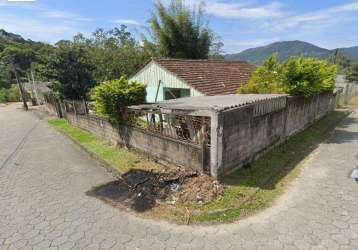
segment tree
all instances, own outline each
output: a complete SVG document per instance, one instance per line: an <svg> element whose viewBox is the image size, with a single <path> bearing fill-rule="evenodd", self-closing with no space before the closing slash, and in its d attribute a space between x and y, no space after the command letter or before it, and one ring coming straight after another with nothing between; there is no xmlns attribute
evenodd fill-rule
<svg viewBox="0 0 358 250"><path fill-rule="evenodd" d="M146 96L146 91L145 86L139 83L135 82L130 82L124 77L114 80L104 82L94 88L91 93L91 97L95 102L95 107L96 113L104 116L108 118L114 122L121 122L122 120L123 108L132 105L140 104L145 102Z"/></svg>
<svg viewBox="0 0 358 250"><path fill-rule="evenodd" d="M283 82L285 85L285 91L292 95L308 97L316 95L323 92L329 91L333 91L335 84L337 69L337 65L331 65L325 61L312 58L296 57L292 57L283 63L282 68Z"/></svg>
<svg viewBox="0 0 358 250"><path fill-rule="evenodd" d="M13 79L11 71L11 67L10 69L9 65L4 64L0 64L0 89L5 88L10 88Z"/></svg>
<svg viewBox="0 0 358 250"><path fill-rule="evenodd" d="M358 62L354 63L351 67L350 71L347 77L347 81L348 79L349 81L358 83Z"/></svg>
<svg viewBox="0 0 358 250"><path fill-rule="evenodd" d="M90 58L88 50L82 46L68 41L61 41L55 45L58 47L49 59L48 66L49 70L47 74L54 82L52 87L56 91L63 97L67 99L71 99L80 100L85 99L87 94L91 87L95 86L95 81L93 77L93 71L95 70L95 66L93 62Z"/></svg>
<svg viewBox="0 0 358 250"><path fill-rule="evenodd" d="M267 59L262 66L257 68L248 84L241 87L237 92L242 93L287 93L294 96L310 97L323 92L333 91L335 82L337 69L336 65L331 65L326 61L312 58L296 57L292 57L280 64L277 60L277 57L274 55Z"/></svg>
<svg viewBox="0 0 358 250"><path fill-rule="evenodd" d="M342 53L338 50L340 49L336 49L334 53L335 54L330 55L328 59L328 62L337 66L338 73L341 74L345 74L345 75L349 74L350 69L351 65L351 61Z"/></svg>
<svg viewBox="0 0 358 250"><path fill-rule="evenodd" d="M244 85L240 88L239 87L238 93L246 94L251 93L262 93L260 94L269 93L283 93L285 92L282 79L281 66L277 58L277 54L272 54L268 59L263 62L262 66L258 67L255 71L250 79L248 84Z"/></svg>
<svg viewBox="0 0 358 250"><path fill-rule="evenodd" d="M155 3L155 11L149 22L150 22L151 34L154 40L152 43L147 40L145 42L147 46L152 48L155 54L162 56L160 57L181 58L186 58L197 59L208 58L211 45L214 37L212 32L208 27L204 17L203 3L193 7L186 5L184 0L171 0L167 9L160 0Z"/></svg>
<svg viewBox="0 0 358 250"><path fill-rule="evenodd" d="M18 102L20 99L19 89L17 85L15 83L13 86L12 84L10 88L0 88L0 103L13 102Z"/></svg>
<svg viewBox="0 0 358 250"><path fill-rule="evenodd" d="M38 68L45 69L43 62L38 59L42 57L42 53L46 50L43 48L53 48L53 46L48 44L23 39L20 35L13 34L0 29L0 55L8 48L11 50L15 48L23 52L23 55L21 57L29 59L30 67L27 67L26 70L17 70L18 77L21 82L29 80L27 76L33 74L38 80L43 78L41 71L37 71ZM0 67L0 88L4 88L9 89L15 78L15 76L12 67L4 63ZM30 80L31 86L34 86ZM31 54L25 55L27 53Z"/></svg>
<svg viewBox="0 0 358 250"><path fill-rule="evenodd" d="M94 73L95 79L99 82L113 79L117 79L123 76L129 77L137 71L150 57L149 53L146 52L133 37L131 33L128 31L126 26L122 25L118 28L116 28L106 31L102 29L98 29L93 33L89 46L90 56L96 66Z"/></svg>
<svg viewBox="0 0 358 250"><path fill-rule="evenodd" d="M27 73L28 71L31 67L31 63L34 61L35 57L35 52L30 49L23 49L16 47L9 46L3 50L0 56L3 65L7 65L11 69L18 84L22 99L25 110L28 110L27 101L26 97L25 90L22 83L20 78L22 73Z"/></svg>
<svg viewBox="0 0 358 250"><path fill-rule="evenodd" d="M225 58L223 54L224 54L223 47L224 47L224 43L220 41L215 41L217 42L213 42L211 46L209 55L209 59L213 59L213 60L217 59L224 60Z"/></svg>

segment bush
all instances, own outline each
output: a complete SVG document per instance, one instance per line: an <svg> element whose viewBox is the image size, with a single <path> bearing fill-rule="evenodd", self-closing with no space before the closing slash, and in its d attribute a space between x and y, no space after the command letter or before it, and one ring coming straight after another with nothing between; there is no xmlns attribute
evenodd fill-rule
<svg viewBox="0 0 358 250"><path fill-rule="evenodd" d="M347 74L347 80L351 82L355 82L358 83L358 62L357 62L353 64L350 69L348 73Z"/></svg>
<svg viewBox="0 0 358 250"><path fill-rule="evenodd" d="M250 79L248 84L242 86L238 91L238 93L245 94L253 93L258 94L258 93L262 94L269 93L285 93L283 88L282 81L281 66L277 59L277 54L273 54L264 62L262 66L257 68Z"/></svg>
<svg viewBox="0 0 358 250"><path fill-rule="evenodd" d="M5 89L0 89L0 103L6 103L7 101L7 90Z"/></svg>
<svg viewBox="0 0 358 250"><path fill-rule="evenodd" d="M262 66L257 68L253 74L248 84L241 87L237 92L246 94L251 93L259 93L263 94L268 93L287 93L294 96L310 97L326 91L333 91L336 77L337 67L334 65L330 65L325 61L312 58L297 57L293 57L280 64L277 60L276 55L274 55L264 62Z"/></svg>
<svg viewBox="0 0 358 250"><path fill-rule="evenodd" d="M99 85L94 88L91 93L91 97L95 102L95 112L98 114L108 118L109 119L114 122L119 122L123 121L122 116L123 108L127 106L140 104L145 102L146 96L146 91L145 86L137 82L129 82L126 78L122 77L122 78L114 80L106 81Z"/></svg>
<svg viewBox="0 0 358 250"><path fill-rule="evenodd" d="M326 61L310 58L306 58L300 57L298 58L291 58L284 62L282 66L282 79L285 86L285 92L295 96L301 96L308 97L316 95L320 93L334 90L337 68L335 65L329 65Z"/></svg>
<svg viewBox="0 0 358 250"><path fill-rule="evenodd" d="M19 90L17 85L12 85L11 88L5 89L7 88L0 89L0 103L11 102L16 102L20 101L20 97Z"/></svg>

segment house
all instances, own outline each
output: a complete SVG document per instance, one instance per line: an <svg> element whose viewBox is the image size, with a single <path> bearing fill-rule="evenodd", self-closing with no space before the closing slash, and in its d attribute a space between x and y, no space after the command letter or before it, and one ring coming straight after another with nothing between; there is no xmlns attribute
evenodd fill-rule
<svg viewBox="0 0 358 250"><path fill-rule="evenodd" d="M247 83L252 73L256 67L246 62L239 62L220 60L202 60L180 59L152 59L136 74L128 80L133 81L137 81L146 85L147 95L147 102L156 102L184 97L199 96L207 96L233 94L242 85Z"/></svg>

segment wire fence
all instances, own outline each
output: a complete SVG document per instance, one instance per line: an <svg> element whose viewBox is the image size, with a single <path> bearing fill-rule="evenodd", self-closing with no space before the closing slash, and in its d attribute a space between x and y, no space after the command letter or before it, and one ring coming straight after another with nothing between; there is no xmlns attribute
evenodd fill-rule
<svg viewBox="0 0 358 250"><path fill-rule="evenodd" d="M189 142L197 144L210 144L210 132L211 126L210 121L210 117L196 116L173 114L163 114L159 112L153 111L131 110L127 110L124 114L124 121L127 121L132 126L149 131L153 133L159 134L163 136L175 139Z"/></svg>
<svg viewBox="0 0 358 250"><path fill-rule="evenodd" d="M210 117L185 115L172 113L170 114L164 114L158 111L152 110L141 110L125 109L122 114L120 123L153 133L166 137L191 143L201 145L210 145L211 124ZM64 100L60 106L60 111L62 108L63 117L67 114L80 115L95 115L94 111L91 108L91 104L86 101ZM56 110L59 106L53 98L48 98L48 104L53 105Z"/></svg>

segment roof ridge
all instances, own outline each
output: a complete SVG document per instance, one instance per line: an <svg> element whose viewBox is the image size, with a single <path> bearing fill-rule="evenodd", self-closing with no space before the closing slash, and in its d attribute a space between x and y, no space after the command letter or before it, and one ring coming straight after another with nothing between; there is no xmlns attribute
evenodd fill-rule
<svg viewBox="0 0 358 250"><path fill-rule="evenodd" d="M151 61L158 61L156 62L163 61L175 61L184 62L188 61L193 62L204 62L215 63L219 62L226 63L243 64L246 64L252 66L256 66L246 61L237 61L222 59L195 59L177 58L151 58Z"/></svg>

